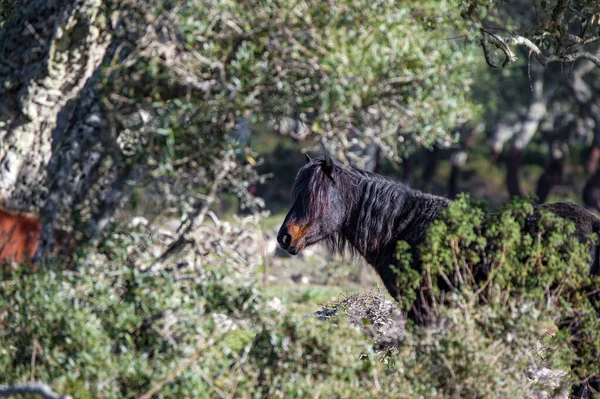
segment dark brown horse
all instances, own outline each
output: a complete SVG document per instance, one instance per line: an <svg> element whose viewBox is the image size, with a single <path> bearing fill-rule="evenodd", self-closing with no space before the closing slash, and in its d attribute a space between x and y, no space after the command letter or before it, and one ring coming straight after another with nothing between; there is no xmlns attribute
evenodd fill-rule
<svg viewBox="0 0 600 399"><path fill-rule="evenodd" d="M397 241L403 240L410 244L414 268L420 270L418 247L425 237L426 230L434 219L438 218L451 201L445 198L420 192L385 177L341 164L326 156L313 159L306 157L306 163L298 173L293 192L293 204L278 233L278 242L283 249L294 255L299 253L306 247L321 241L327 241L334 250L342 252L347 246L351 251L360 253L377 271L391 296L398 300L400 296L392 266L398 264L395 254ZM563 218L573 221L576 226L575 237L583 242L590 233L600 233L600 219L584 208L573 203L557 203L539 206L535 209L546 209ZM591 272L595 274L600 273L598 248L593 246ZM531 223L537 218L537 211L532 217Z"/></svg>

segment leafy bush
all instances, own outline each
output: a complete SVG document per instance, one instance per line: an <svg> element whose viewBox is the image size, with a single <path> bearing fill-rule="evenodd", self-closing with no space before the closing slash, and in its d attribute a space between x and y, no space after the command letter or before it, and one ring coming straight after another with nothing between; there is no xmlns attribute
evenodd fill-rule
<svg viewBox="0 0 600 399"><path fill-rule="evenodd" d="M243 312L247 318L255 313L256 301L253 288L238 286L234 292L223 282L224 276L215 270L178 284L172 271L144 272L129 268L122 270L107 268L85 275L73 272L42 271L37 273L20 269L6 272L3 279L0 303L3 336L0 347L0 366L6 371L5 378L11 381L33 379L52 382L58 392L71 392L78 397L125 397L148 389L148 384L173 370L182 359L217 328L214 315L219 314L231 317ZM168 391L193 392L186 384L177 384Z"/></svg>
<svg viewBox="0 0 600 399"><path fill-rule="evenodd" d="M371 342L342 320L336 325L292 314L280 315L269 310L253 286L233 281L227 277L228 265L186 274L185 278L175 270L152 271L101 269L92 275L81 275L75 272L31 271L20 267L4 272L0 302L0 366L5 371L3 380L11 382L37 380L49 382L55 391L68 393L77 398L116 398L138 396L151 390L156 383L167 381L159 389L156 397L214 397L223 392L236 393L243 397L303 397L317 393L337 392L340 397L350 397L364 385L371 386Z"/></svg>
<svg viewBox="0 0 600 399"><path fill-rule="evenodd" d="M410 284L406 285L409 304L420 298L424 310L432 312L434 321L442 314L466 300L471 307L476 306L477 312L471 315L484 337L491 337L506 343L518 336L522 350L532 351L538 343L546 340L548 333L554 335L548 344L552 348L543 360L551 368L560 368L569 372L571 378L582 381L600 376L600 365L597 361L600 354L600 329L598 285L598 276L590 276L590 244L598 238L591 236L587 243L580 242L572 236L574 224L548 212L543 212L536 227L527 218L533 214L533 206L526 202L516 201L490 216L484 203L470 203L468 197L462 197L447 209L444 219L433 223L421 248L423 270L417 279L413 270L401 274ZM456 303L456 294L462 299Z"/></svg>

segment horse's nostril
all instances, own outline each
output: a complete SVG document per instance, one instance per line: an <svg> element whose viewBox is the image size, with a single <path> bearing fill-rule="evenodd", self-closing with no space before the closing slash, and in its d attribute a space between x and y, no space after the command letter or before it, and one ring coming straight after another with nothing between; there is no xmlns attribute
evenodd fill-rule
<svg viewBox="0 0 600 399"><path fill-rule="evenodd" d="M278 241L281 247L285 249L285 248L289 247L289 246L291 242L291 235L287 233L282 233L278 235Z"/></svg>

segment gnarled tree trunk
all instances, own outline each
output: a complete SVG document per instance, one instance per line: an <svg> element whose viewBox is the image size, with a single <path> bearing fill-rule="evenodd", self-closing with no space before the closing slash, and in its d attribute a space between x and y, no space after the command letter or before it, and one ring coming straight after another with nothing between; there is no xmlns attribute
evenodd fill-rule
<svg viewBox="0 0 600 399"><path fill-rule="evenodd" d="M72 235L71 239L79 242L93 237L105 227L115 208L128 192L127 182L135 169L126 159L121 131L131 132L134 128L125 124L142 125L139 109L128 112L126 118L118 118L98 85L105 76L105 68L122 55L116 51L135 39L126 23L128 18L135 18L138 4L134 1L112 4L112 9L100 0L60 1L31 0L21 3L14 16L3 26L0 37L0 91L3 101L0 106L0 205L11 212L31 214L42 219L41 242L37 251L40 260L45 260L53 252L56 232L62 230Z"/></svg>
<svg viewBox="0 0 600 399"><path fill-rule="evenodd" d="M102 2L98 0L76 1L59 1L33 0L23 2L17 10L15 16L4 25L0 33L0 151L0 205L9 211L38 214L46 196L45 171L52 153L51 144L53 132L60 128L61 121L68 119L72 109L70 101L77 97L104 57L110 38L105 26L107 22L100 11Z"/></svg>

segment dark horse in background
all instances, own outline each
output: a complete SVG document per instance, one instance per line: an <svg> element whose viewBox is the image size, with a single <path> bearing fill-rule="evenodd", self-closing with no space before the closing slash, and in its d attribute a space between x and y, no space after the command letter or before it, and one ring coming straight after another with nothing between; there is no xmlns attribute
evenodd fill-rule
<svg viewBox="0 0 600 399"><path fill-rule="evenodd" d="M326 240L335 251L342 252L347 248L362 255L376 270L392 297L399 301L401 294L396 284L396 277L391 266L399 263L396 257L397 242L403 240L410 244L414 269L421 270L418 246L425 238L426 231L431 223L438 218L451 201L446 198L420 192L383 176L346 166L326 156L312 159L307 156L306 163L298 173L293 191L293 204L280 229L277 238L280 246L292 255L299 254L305 247ZM556 203L538 206L528 222L536 223L540 209L546 209L563 218L573 221L576 227L574 236L583 242L592 233L600 234L600 219L581 206L570 203ZM591 248L591 273L600 274L600 254L598 246ZM417 322L422 321L414 306L408 316Z"/></svg>

